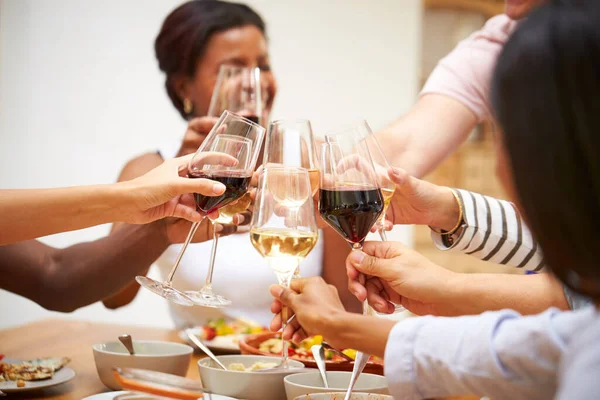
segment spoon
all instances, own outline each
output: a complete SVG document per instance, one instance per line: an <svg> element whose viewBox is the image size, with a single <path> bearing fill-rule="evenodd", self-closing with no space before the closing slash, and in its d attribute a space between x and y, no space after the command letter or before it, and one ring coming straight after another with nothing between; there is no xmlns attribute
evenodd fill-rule
<svg viewBox="0 0 600 400"><path fill-rule="evenodd" d="M221 363L208 347L203 344L190 330L185 330L186 335L187 335L192 342L197 346L207 355L220 367L224 370L228 370L225 366L225 365Z"/></svg>
<svg viewBox="0 0 600 400"><path fill-rule="evenodd" d="M6 396L6 394L0 390L0 397L5 396Z"/></svg>
<svg viewBox="0 0 600 400"><path fill-rule="evenodd" d="M124 334L126 335L120 335L118 338L121 343L125 346L128 351L130 355L135 355L131 336L128 334Z"/></svg>
<svg viewBox="0 0 600 400"><path fill-rule="evenodd" d="M324 384L324 388L329 388L326 373L326 367L324 351L324 347L321 345L312 345L311 349L313 356L316 362Z"/></svg>
<svg viewBox="0 0 600 400"><path fill-rule="evenodd" d="M362 352L358 352L356 358L351 377L349 385L344 400L349 400L351 396L353 388L358 378L364 369L369 359L370 355Z"/></svg>

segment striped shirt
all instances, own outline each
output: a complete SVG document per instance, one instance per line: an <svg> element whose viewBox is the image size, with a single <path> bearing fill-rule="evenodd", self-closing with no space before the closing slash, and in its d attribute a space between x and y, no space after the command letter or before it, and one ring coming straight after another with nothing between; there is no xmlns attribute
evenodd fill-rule
<svg viewBox="0 0 600 400"><path fill-rule="evenodd" d="M431 236L438 249L459 251L485 261L521 268L531 271L539 271L543 269L543 256L530 231L523 221L521 215L512 203L464 190L456 189L459 198L463 209L464 225L454 234L449 238L452 243L449 247L442 239L442 235L432 231Z"/></svg>

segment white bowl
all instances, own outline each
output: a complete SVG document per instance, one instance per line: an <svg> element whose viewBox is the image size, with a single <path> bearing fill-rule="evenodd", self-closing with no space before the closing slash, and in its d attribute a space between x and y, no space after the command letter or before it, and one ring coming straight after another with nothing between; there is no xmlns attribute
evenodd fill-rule
<svg viewBox="0 0 600 400"><path fill-rule="evenodd" d="M345 393L335 392L337 393L321 393L308 395L304 395L297 398L293 400L344 400ZM393 400L393 397L388 395L368 393L355 393L353 392L349 400Z"/></svg>
<svg viewBox="0 0 600 400"><path fill-rule="evenodd" d="M209 357L198 361L200 375L203 386L212 393L250 400L280 400L286 398L283 378L298 371L288 371L284 369L271 372L262 372L252 371L248 372L238 371L227 371L219 368ZM280 363L280 357L244 355L226 355L216 357L228 368L231 363L242 363L247 369L257 362ZM301 362L289 359L289 366L295 369L305 367Z"/></svg>
<svg viewBox="0 0 600 400"><path fill-rule="evenodd" d="M187 345L178 343L159 341L140 341L134 340L133 343L135 355L130 355L122 343L118 342L110 342L93 345L93 352L97 371L101 381L109 388L115 390L122 389L115 379L113 373L112 368L116 367L125 368L135 368L144 369L167 373L182 376L186 375L192 356L193 348Z"/></svg>
<svg viewBox="0 0 600 400"><path fill-rule="evenodd" d="M288 376L284 380L285 389L288 400L293 400L302 395L321 393L339 392L346 393L349 383L352 372L326 372L329 388L324 387L320 373L313 370L310 372L306 372ZM372 374L362 373L357 380L353 392L384 394L389 394L387 379L383 376Z"/></svg>

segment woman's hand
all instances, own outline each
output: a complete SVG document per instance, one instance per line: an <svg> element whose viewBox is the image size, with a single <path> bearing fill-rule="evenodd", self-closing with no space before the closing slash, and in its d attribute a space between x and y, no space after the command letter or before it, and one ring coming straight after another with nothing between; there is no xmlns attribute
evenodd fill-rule
<svg viewBox="0 0 600 400"><path fill-rule="evenodd" d="M423 180L408 175L405 171L398 168L390 168L388 172L390 178L396 185L396 189L387 212L386 218L393 224L405 224L428 225L432 227L448 231L454 228L458 221L459 215L459 206L450 188L439 186ZM387 222L386 229L391 229L391 225Z"/></svg>
<svg viewBox="0 0 600 400"><path fill-rule="evenodd" d="M393 313L395 304L400 304L412 312L419 315L431 314L436 315L447 315L446 308L451 306L452 281L456 274L435 264L417 252L399 243L391 242L366 242L363 247L363 252L355 251L348 256L346 265L349 282L349 290L361 301L368 299L370 305L377 311L381 313Z"/></svg>
<svg viewBox="0 0 600 400"><path fill-rule="evenodd" d="M296 317L289 322L283 334L284 339L298 342L311 335L321 334L331 343L335 345L335 326L340 317L346 313L337 292L335 287L326 283L320 276L304 279L293 279L289 290L277 285L271 286L270 291L275 298L271 306L271 311L275 314L270 327L272 331L278 331L282 325L282 306L287 307L284 311L285 317L289 318L293 312Z"/></svg>
<svg viewBox="0 0 600 400"><path fill-rule="evenodd" d="M132 180L119 183L117 185L127 191L129 201L123 206L129 209L123 221L136 224L142 224L166 217L182 218L190 221L197 222L201 221L204 215L196 210L194 198L192 193L198 193L208 196L214 196L221 195L225 190L225 186L221 183L202 178L192 179L188 178L188 164L193 155L168 160L144 175ZM219 215L215 212L208 217L215 218Z"/></svg>
<svg viewBox="0 0 600 400"><path fill-rule="evenodd" d="M193 153L195 153L217 121L219 119L215 117L198 117L200 118L195 118L189 121L187 130L182 141L180 148L176 156L179 157Z"/></svg>

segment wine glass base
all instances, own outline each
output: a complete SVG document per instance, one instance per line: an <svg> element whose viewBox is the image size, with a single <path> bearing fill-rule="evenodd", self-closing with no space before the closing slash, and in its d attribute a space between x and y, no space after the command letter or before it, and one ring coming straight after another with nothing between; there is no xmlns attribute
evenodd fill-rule
<svg viewBox="0 0 600 400"><path fill-rule="evenodd" d="M163 282L159 282L145 276L137 276L136 281L142 286L148 290L174 303L185 306L193 306L194 302L187 296L182 292Z"/></svg>
<svg viewBox="0 0 600 400"><path fill-rule="evenodd" d="M187 291L183 294L188 298L196 305L212 308L224 308L229 306L233 303L231 301L221 296L213 294L205 293L200 292L202 291Z"/></svg>

